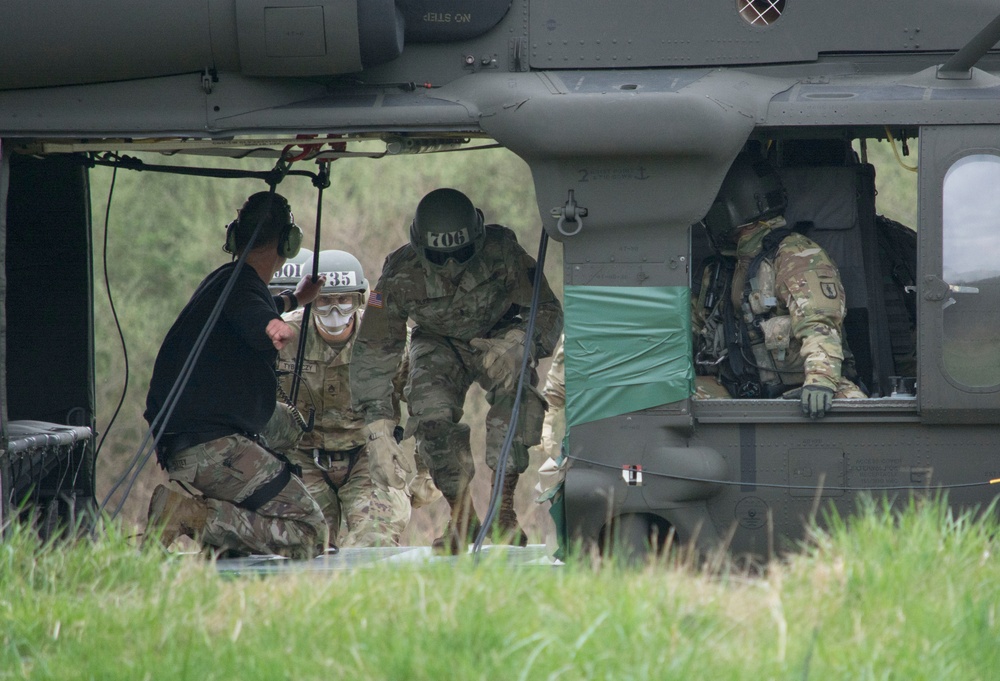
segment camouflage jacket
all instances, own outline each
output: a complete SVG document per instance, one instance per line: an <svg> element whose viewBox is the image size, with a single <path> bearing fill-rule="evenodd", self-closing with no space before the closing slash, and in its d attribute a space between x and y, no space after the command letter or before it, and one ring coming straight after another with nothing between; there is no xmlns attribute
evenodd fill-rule
<svg viewBox="0 0 1000 681"><path fill-rule="evenodd" d="M309 329L301 372L302 377L295 405L306 419L310 408L315 408L315 430L304 434L298 446L303 449L345 450L363 444L365 440L360 430L366 423L352 407L349 373L357 332L343 343L331 344L325 341L314 328ZM294 371L302 323L303 309L284 314L282 318L296 332L279 353L278 364L280 371ZM391 398L392 418L399 420L399 402L407 378L408 364L405 353L394 368ZM280 378L280 386L287 393L291 390L292 376L290 372ZM355 329L361 322L361 311L355 313ZM284 402L285 398L279 393L278 400Z"/></svg>
<svg viewBox="0 0 1000 681"><path fill-rule="evenodd" d="M535 262L518 243L512 230L499 225L487 225L482 249L470 262L456 283L440 275L407 244L396 250L386 258L380 278L371 294L366 314L357 339L351 371L354 406L368 422L387 417L391 412L391 376L404 350L408 320L416 324L421 331L465 341L499 335L511 328L526 328L532 296ZM535 325L534 348L536 358L549 356L556 344L562 327L562 307L543 277Z"/></svg>
<svg viewBox="0 0 1000 681"><path fill-rule="evenodd" d="M737 246L737 262L732 283L731 293L734 309L746 324L761 318L767 355L780 375L780 382L786 385L813 384L837 390L841 377L843 359L842 326L846 311L845 294L836 265L820 246L805 236L794 232L782 239L772 259L764 259L749 286L749 297L746 288L748 270L752 261L761 252L763 239L774 229L784 226L784 220L779 218L741 236ZM768 381L764 371L760 379Z"/></svg>
<svg viewBox="0 0 1000 681"><path fill-rule="evenodd" d="M541 436L541 445L545 455L553 459L557 459L561 451L561 444L566 431L565 424L565 409L566 399L564 338L561 336L552 360L543 391L543 395L549 405L544 417Z"/></svg>
<svg viewBox="0 0 1000 681"><path fill-rule="evenodd" d="M564 340L561 336L553 356L543 393L550 408L550 412L555 409L564 409L566 401L565 374L565 363Z"/></svg>

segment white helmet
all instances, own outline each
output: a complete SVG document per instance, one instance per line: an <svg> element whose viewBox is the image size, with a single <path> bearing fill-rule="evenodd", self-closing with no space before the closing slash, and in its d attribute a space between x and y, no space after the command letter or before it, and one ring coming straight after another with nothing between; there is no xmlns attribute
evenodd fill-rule
<svg viewBox="0 0 1000 681"><path fill-rule="evenodd" d="M279 270L275 272L268 286L271 291L275 293L288 289L294 289L304 275L312 273L313 251L303 248L292 258L287 260Z"/></svg>
<svg viewBox="0 0 1000 681"><path fill-rule="evenodd" d="M315 319L320 328L332 336L338 336L347 328L355 314L367 303L369 283L357 258L348 252L339 250L324 250L319 253L318 270L320 275L326 278L320 293L313 305Z"/></svg>
<svg viewBox="0 0 1000 681"><path fill-rule="evenodd" d="M350 253L340 250L324 250L319 253L318 271L321 276L325 275L326 281L320 293L358 292L366 295L369 287L369 281L365 278L362 266L356 257Z"/></svg>

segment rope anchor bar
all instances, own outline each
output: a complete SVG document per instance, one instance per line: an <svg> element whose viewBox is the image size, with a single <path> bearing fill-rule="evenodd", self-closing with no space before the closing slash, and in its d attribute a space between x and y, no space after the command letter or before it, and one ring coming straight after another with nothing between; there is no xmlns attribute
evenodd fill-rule
<svg viewBox="0 0 1000 681"><path fill-rule="evenodd" d="M570 189L568 192L568 198L563 207L558 207L551 210L552 217L558 219L556 227L558 232L564 236L573 236L581 232L584 225L583 218L588 215L588 209L583 207L578 206L575 200L575 190ZM567 222L577 224L576 230L569 230L564 227Z"/></svg>

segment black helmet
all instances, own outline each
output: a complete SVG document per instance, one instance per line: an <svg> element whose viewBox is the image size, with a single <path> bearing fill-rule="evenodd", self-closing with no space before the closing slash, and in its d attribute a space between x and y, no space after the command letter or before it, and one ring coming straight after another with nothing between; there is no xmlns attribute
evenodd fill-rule
<svg viewBox="0 0 1000 681"><path fill-rule="evenodd" d="M410 228L410 242L415 251L434 266L443 267L450 259L462 265L471 260L481 247L485 234L483 215L462 192L447 187L430 192L420 201Z"/></svg>
<svg viewBox="0 0 1000 681"><path fill-rule="evenodd" d="M769 220L782 214L787 204L786 192L776 171L765 158L742 151L733 162L712 205L704 219L705 227L716 246L734 245L734 237L739 228L750 223Z"/></svg>

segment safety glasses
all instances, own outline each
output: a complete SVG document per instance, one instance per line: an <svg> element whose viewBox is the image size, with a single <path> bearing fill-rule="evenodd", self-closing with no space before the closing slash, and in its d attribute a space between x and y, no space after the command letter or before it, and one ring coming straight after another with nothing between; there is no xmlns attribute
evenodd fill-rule
<svg viewBox="0 0 1000 681"><path fill-rule="evenodd" d="M362 293L353 292L351 293L322 294L315 299L314 306L317 314L321 315L328 314L335 309L339 312L344 315L352 313L360 307L362 302Z"/></svg>
<svg viewBox="0 0 1000 681"><path fill-rule="evenodd" d="M425 248L425 257L431 264L439 266L444 266L449 259L454 259L458 264L463 264L470 260L475 254L475 244L468 244L453 251L438 251Z"/></svg>

